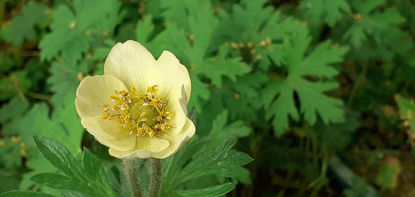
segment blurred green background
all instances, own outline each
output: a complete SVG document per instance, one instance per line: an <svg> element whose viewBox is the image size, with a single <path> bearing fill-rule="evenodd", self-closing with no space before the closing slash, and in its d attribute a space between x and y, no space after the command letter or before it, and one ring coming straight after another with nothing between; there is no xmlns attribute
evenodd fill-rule
<svg viewBox="0 0 415 197"><path fill-rule="evenodd" d="M33 140L34 135L46 136L62 143L76 156L86 147L99 157L107 167L117 163L107 154L107 148L99 144L82 128L74 106L75 91L81 79L88 75L102 74L105 59L113 44L129 40L137 40L150 50L157 59L165 48L174 53L188 69L192 80L192 95L188 110L194 108L197 115L197 136L209 136L215 139L235 134L239 137L236 148L255 159L245 167L250 173L235 179L241 182L226 196L332 196L363 197L386 196L408 197L415 196L415 122L414 118L415 80L415 0L152 0L0 0L0 192L19 189L49 191L29 178L36 174L51 171L51 165L40 155Z"/></svg>

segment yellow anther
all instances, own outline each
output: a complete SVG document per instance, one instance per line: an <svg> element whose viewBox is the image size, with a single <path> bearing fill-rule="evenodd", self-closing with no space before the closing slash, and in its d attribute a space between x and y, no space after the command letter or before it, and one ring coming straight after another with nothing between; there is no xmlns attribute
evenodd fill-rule
<svg viewBox="0 0 415 197"><path fill-rule="evenodd" d="M158 97L157 92L158 92L157 85L155 85L147 88L147 94L142 94L144 93L137 94L135 87L131 86L129 92L123 90L119 91L115 90L115 95L110 96L114 103L113 105L103 105L104 108L102 117L105 119L115 119L121 124L120 128L126 130L131 135L135 133L138 136L157 136L174 127L166 122L175 114L167 111L167 103L162 98Z"/></svg>
<svg viewBox="0 0 415 197"><path fill-rule="evenodd" d="M16 136L12 136L11 139L11 141L15 143L19 142L21 138L19 137L21 136L14 137Z"/></svg>
<svg viewBox="0 0 415 197"><path fill-rule="evenodd" d="M263 42L262 40L259 44L260 46L264 46L267 45L267 42L263 40Z"/></svg>
<svg viewBox="0 0 415 197"><path fill-rule="evenodd" d="M272 42L270 38L268 36L266 39L267 44L271 44Z"/></svg>
<svg viewBox="0 0 415 197"><path fill-rule="evenodd" d="M156 94L158 92L157 85L155 85L147 88L147 92L150 93Z"/></svg>

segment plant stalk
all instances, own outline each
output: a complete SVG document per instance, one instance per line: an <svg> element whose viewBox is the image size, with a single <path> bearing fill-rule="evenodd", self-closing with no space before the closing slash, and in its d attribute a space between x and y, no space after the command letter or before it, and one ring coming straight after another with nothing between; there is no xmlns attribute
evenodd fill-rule
<svg viewBox="0 0 415 197"><path fill-rule="evenodd" d="M150 192L150 197L159 197L160 193L161 186L162 180L162 161L161 159L151 158L152 170L152 176Z"/></svg>
<svg viewBox="0 0 415 197"><path fill-rule="evenodd" d="M131 196L134 197L142 197L142 194L140 189L138 177L136 173L135 166L135 160L133 159L125 159L124 161L123 159L124 171L125 175L128 183L131 189Z"/></svg>

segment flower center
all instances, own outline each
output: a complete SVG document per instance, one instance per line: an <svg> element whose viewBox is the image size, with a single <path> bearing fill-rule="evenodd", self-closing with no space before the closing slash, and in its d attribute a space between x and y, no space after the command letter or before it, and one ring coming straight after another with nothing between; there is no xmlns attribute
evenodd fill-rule
<svg viewBox="0 0 415 197"><path fill-rule="evenodd" d="M104 105L103 119L116 120L121 124L121 128L129 131L130 135L135 133L138 136L149 136L151 137L160 135L160 134L165 132L169 129L174 127L168 122L174 114L173 112L167 112L167 102L157 96L158 89L156 85L147 88L147 93L143 94L143 93L138 94L134 86L131 86L130 91L128 92L124 90L120 91L115 90L115 95L111 95L110 98L114 101L114 105Z"/></svg>

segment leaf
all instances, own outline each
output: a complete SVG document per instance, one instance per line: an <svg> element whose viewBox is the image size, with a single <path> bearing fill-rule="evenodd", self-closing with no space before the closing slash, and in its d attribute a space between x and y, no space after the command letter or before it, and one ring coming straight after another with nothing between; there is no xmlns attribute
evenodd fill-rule
<svg viewBox="0 0 415 197"><path fill-rule="evenodd" d="M192 188L182 188L189 182L195 180L199 180L209 175L213 175L224 178L227 177L249 183L249 172L241 166L253 161L250 157L244 153L230 149L235 145L237 138L233 136L220 141L220 143L213 143L206 138L194 139L189 142L177 153L173 156L163 161L163 183L162 194L171 195L180 195L176 191L184 192L183 195L188 194L184 191L191 190L195 190ZM202 192L206 190L219 190L223 185L221 186L210 187L194 191L189 191L189 196L193 192ZM226 183L229 188L231 183Z"/></svg>
<svg viewBox="0 0 415 197"><path fill-rule="evenodd" d="M51 85L51 90L55 93L52 98L53 104L59 106L64 104L63 101L65 101L65 97L69 97L70 94L74 99L76 90L79 84L79 77L86 73L88 68L88 64L83 61L77 64L73 64L54 62L52 64L50 71L52 75L48 78L47 82ZM74 104L70 106L74 108Z"/></svg>
<svg viewBox="0 0 415 197"><path fill-rule="evenodd" d="M0 100L6 100L14 97L18 95L18 96L23 97L23 95L27 90L31 88L32 84L29 78L28 70L18 70L11 73L6 77L2 78L0 78L0 90L3 94L0 94Z"/></svg>
<svg viewBox="0 0 415 197"><path fill-rule="evenodd" d="M196 196L201 197L217 197L222 196L231 191L236 185L235 183L227 183L219 185L218 185L211 187L202 189L188 190L177 191L176 194L177 196L190 197Z"/></svg>
<svg viewBox="0 0 415 197"><path fill-rule="evenodd" d="M350 8L346 0L302 0L300 3L300 8L303 12L304 18L310 21L316 25L320 25L321 22L324 22L332 26L340 19L341 19L343 14L349 12Z"/></svg>
<svg viewBox="0 0 415 197"><path fill-rule="evenodd" d="M49 194L39 192L31 191L22 191L14 190L16 191L11 191L5 192L0 194L0 197L55 197Z"/></svg>
<svg viewBox="0 0 415 197"><path fill-rule="evenodd" d="M46 12L47 8L45 5L41 4L31 1L25 5L22 9L22 14L15 17L12 21L9 29L6 35L6 40L13 43L13 45L17 46L21 44L25 40L34 40L36 37L36 33L34 28L36 24L38 24L46 19Z"/></svg>
<svg viewBox="0 0 415 197"><path fill-rule="evenodd" d="M52 173L44 173L38 174L32 177L32 180L50 187L65 190L77 192L86 196L114 196L113 191L108 181L108 178L106 173L99 161L94 155L86 150L83 156L83 165L80 165L68 150L61 144L54 140L44 137L34 136L36 143L43 156L57 168L61 170L66 176ZM72 192L65 192L69 195Z"/></svg>
<svg viewBox="0 0 415 197"><path fill-rule="evenodd" d="M222 87L223 82L222 77L226 77L230 79L235 82L238 76L242 76L247 73L251 70L248 66L241 62L240 58L226 58L226 56L229 52L229 48L228 45L223 45L219 47L218 56L213 58L206 59L200 66L195 67L195 72L205 76L211 80L212 84L219 88Z"/></svg>
<svg viewBox="0 0 415 197"><path fill-rule="evenodd" d="M3 105L0 109L0 123L5 124L3 123L7 123L7 121L9 121L22 117L29 107L29 103L25 100L22 99L18 97L14 97L16 98L11 99L8 103Z"/></svg>
<svg viewBox="0 0 415 197"><path fill-rule="evenodd" d="M340 123L334 124L327 126L323 124L319 121L315 126L315 131L318 137L320 142L326 146L329 151L335 151L344 149L348 145L352 142L353 135L356 130L360 125L359 120L359 116L356 114L346 113L346 119L344 123Z"/></svg>
<svg viewBox="0 0 415 197"><path fill-rule="evenodd" d="M19 59L16 60L10 57L6 57L8 56L4 57L1 57L0 60L0 65L3 65L0 68L0 72L7 72L11 70L12 68L17 67L20 65L21 65L21 61L19 61Z"/></svg>
<svg viewBox="0 0 415 197"><path fill-rule="evenodd" d="M10 138L3 138L0 142L0 166L5 169L12 170L10 169L15 169L21 166L22 162L22 151L24 151L24 146L23 148L19 137L14 137L14 136Z"/></svg>
<svg viewBox="0 0 415 197"><path fill-rule="evenodd" d="M402 169L399 159L393 156L388 156L385 161L381 164L376 180L376 183L383 188L388 189L392 189L397 187L399 174L401 173Z"/></svg>
<svg viewBox="0 0 415 197"><path fill-rule="evenodd" d="M409 34L401 29L400 25L404 24L406 20L396 8L392 6L383 6L386 0L370 0L360 1L354 0L350 3L352 10L351 19L348 23L349 27L345 32L343 38L352 43L355 50L352 50L355 59L362 61L368 61L371 59L378 59L380 58L386 61L392 61L396 55L406 55L412 50L414 46L412 42L410 42L411 38ZM386 8L377 9L382 6Z"/></svg>
<svg viewBox="0 0 415 197"><path fill-rule="evenodd" d="M251 132L251 128L247 127L242 121L236 121L229 124L227 124L228 120L228 112L229 111L225 110L223 112L219 114L213 122L212 129L209 134L212 138L218 141L220 141L229 137L233 136L244 137L248 136Z"/></svg>
<svg viewBox="0 0 415 197"><path fill-rule="evenodd" d="M83 156L83 166L84 170L87 174L87 177L89 177L89 180L94 182L98 184L107 194L112 193L111 186L109 183L107 174L101 163L101 161L93 154L87 149L84 149Z"/></svg>
<svg viewBox="0 0 415 197"><path fill-rule="evenodd" d="M61 53L63 59L71 63L81 59L82 55L87 52L95 36L102 36L104 37L112 33L116 25L121 19L123 14L119 14L120 2L113 0L104 0L99 2L92 0L73 0L74 12L67 5L61 5L52 13L53 20L51 27L51 33L45 35L39 45L41 52L41 61L50 60Z"/></svg>
<svg viewBox="0 0 415 197"><path fill-rule="evenodd" d="M312 126L317 120L317 113L326 125L330 123L338 123L344 121L344 113L342 109L343 103L340 99L329 97L323 93L337 88L338 84L332 79L339 72L331 66L334 64L341 62L343 55L347 52L347 48L334 45L327 41L319 45L311 52L307 55L306 51L310 43L310 38L306 29L303 29L290 38L286 38L283 43L282 62L281 66L287 69L287 77L282 76L271 80L266 86L262 93L262 102L267 110L266 119L272 119L275 135L280 136L289 125L289 117L296 121L299 121L299 112L304 115L304 119ZM297 109L294 98L294 94L298 95L300 109ZM308 80L312 78L315 80Z"/></svg>
<svg viewBox="0 0 415 197"><path fill-rule="evenodd" d="M35 141L37 146L44 157L50 161L55 167L61 170L66 174L73 177L80 179L84 178L84 174L82 172L81 168L75 159L66 148L62 145L53 140L49 139L45 137L38 136L34 136Z"/></svg>
<svg viewBox="0 0 415 197"><path fill-rule="evenodd" d="M136 37L137 41L143 44L147 43L149 40L150 36L153 32L154 30L154 26L152 22L152 18L151 16L147 16L142 20L139 21L136 28Z"/></svg>

